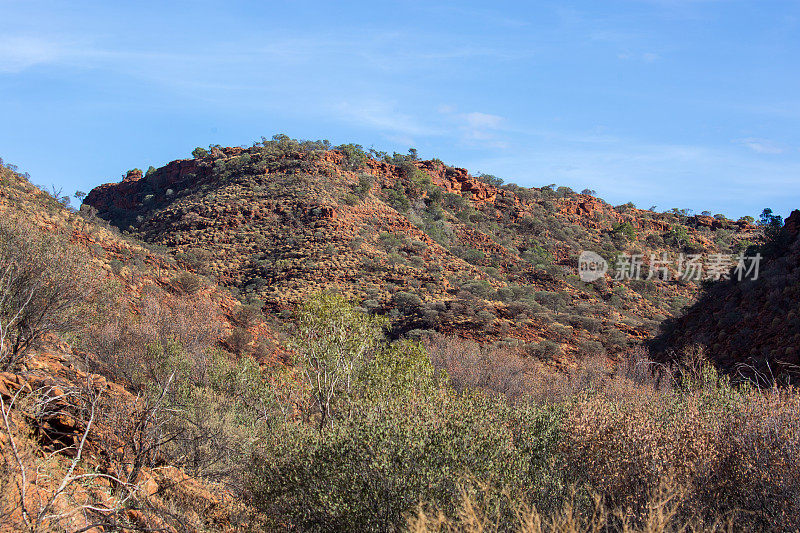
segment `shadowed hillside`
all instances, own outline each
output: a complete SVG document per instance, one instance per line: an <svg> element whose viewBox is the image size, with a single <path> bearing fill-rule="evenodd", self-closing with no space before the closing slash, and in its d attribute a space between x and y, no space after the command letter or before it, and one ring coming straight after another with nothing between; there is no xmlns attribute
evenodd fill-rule
<svg viewBox="0 0 800 533"><path fill-rule="evenodd" d="M707 356L732 375L753 379L766 384L775 381L795 383L800 375L800 211L795 210L769 243L757 250L765 256L758 279L731 280L710 285L696 304L684 315L664 325L666 330L655 343L662 352L680 352L692 346L702 346Z"/></svg>

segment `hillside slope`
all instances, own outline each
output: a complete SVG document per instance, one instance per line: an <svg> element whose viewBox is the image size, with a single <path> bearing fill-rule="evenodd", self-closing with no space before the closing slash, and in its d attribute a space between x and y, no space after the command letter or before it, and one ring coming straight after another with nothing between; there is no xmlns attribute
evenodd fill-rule
<svg viewBox="0 0 800 533"><path fill-rule="evenodd" d="M219 473L192 465L184 450L168 450L160 439L172 432L171 443L176 444L187 431L170 429L162 408L147 397L156 381L149 373L145 378L139 365L156 368L164 363L161 342L181 342L186 350L218 353L226 366L232 337L241 338L246 325L248 344L239 342L237 358L255 351L265 362L280 357L274 335L262 320L239 321L241 305L225 290L203 281L181 268L175 260L113 230L92 217L66 209L64 201L47 194L10 169L0 166L0 233L5 240L17 235L27 239L22 257L41 263L42 279L60 290L59 258L80 265L93 299L85 305L82 295L72 295L79 304L61 298L54 303L81 320L70 320L68 328L58 328L58 309L38 307L46 320L24 327L41 328L43 335L17 360L8 360L14 327L12 294L26 283L40 291L37 279L14 278L21 267L8 259L17 252L8 239L0 243L3 272L3 325L0 355L0 531L79 531L88 530L235 531L245 516L258 521L225 485ZM57 244L64 256L41 247L42 242ZM201 358L196 361L210 368L210 363ZM269 344L273 350L258 349Z"/></svg>
<svg viewBox="0 0 800 533"><path fill-rule="evenodd" d="M466 170L450 167L437 160L420 161L413 155L366 154L353 144L334 149L324 142L299 142L280 136L248 148L218 148L197 152L194 159L179 160L144 174L134 169L120 182L97 187L84 200L100 217L150 243L165 246L174 257L201 272L212 275L241 298L278 314L316 291L334 289L357 298L369 310L392 317L395 336L433 330L524 347L529 352L548 357L566 354L616 353L656 331L658 323L693 301L698 287L692 282L616 281L609 275L597 283L586 284L577 277L577 258L582 250L595 250L611 262L621 253L662 254L732 252L759 238L758 230L745 221L639 210L630 205L614 207L593 196L551 186L531 189L504 184L492 176L471 176Z"/></svg>

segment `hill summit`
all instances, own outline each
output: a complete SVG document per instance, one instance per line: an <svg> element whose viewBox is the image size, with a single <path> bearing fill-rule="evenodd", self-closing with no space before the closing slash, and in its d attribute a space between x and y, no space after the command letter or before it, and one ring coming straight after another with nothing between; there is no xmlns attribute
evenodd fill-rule
<svg viewBox="0 0 800 533"><path fill-rule="evenodd" d="M151 244L162 246L187 267L214 278L245 302L256 304L273 314L288 310L312 293L332 289L357 299L368 311L390 316L394 335L418 336L428 329L517 346L531 353L553 358L566 354L615 353L655 332L660 322L694 301L698 291L697 283L620 279L608 275L589 285L576 275L580 251L593 249L613 265L622 253L658 254L733 252L758 238L758 230L746 220L735 222L720 216L692 216L678 209L663 214L634 208L632 204L613 207L587 190L579 194L566 187L524 188L488 175L475 175L437 160L420 161L412 149L408 154L366 153L358 144L333 147L325 141L296 141L280 135L248 147L196 149L191 159L176 160L158 169L129 171L121 182L98 186L84 200L100 217Z"/></svg>

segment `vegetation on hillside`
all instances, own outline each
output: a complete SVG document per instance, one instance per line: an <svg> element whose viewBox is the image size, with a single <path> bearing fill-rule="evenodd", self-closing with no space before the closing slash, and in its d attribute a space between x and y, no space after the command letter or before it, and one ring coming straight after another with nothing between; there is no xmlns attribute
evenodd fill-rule
<svg viewBox="0 0 800 533"><path fill-rule="evenodd" d="M334 147L325 141L296 141L280 135L245 148L217 147L196 151L194 159L174 162L140 179L97 188L86 199L105 219L152 244L164 246L178 259L196 271L212 276L246 304L263 306L272 313L285 312L319 290L338 290L356 297L369 312L390 319L392 336L416 338L433 331L487 339L547 358L581 357L598 353L617 354L656 331L660 321L681 311L699 292L697 280L679 281L663 281L659 279L615 280L612 272L622 254L642 254L646 266L653 256L687 254L732 253L758 240L761 230L743 221L692 217L682 209L664 213L639 210L629 204L613 207L589 194L580 195L566 187L524 188L487 175L473 177L438 160L420 162L415 151L391 155L353 145ZM577 277L577 258L581 250L595 250L611 263L612 275L589 285ZM116 193L125 197L125 202L115 202Z"/></svg>
<svg viewBox="0 0 800 533"><path fill-rule="evenodd" d="M19 217L17 207L5 208L0 253L6 273L2 314L4 337L20 336L16 310L48 309L29 348L7 358L6 372L0 372L0 520L24 531L161 530L184 531L255 530L335 531L580 531L793 530L800 527L800 395L793 387L775 388L733 382L709 363L701 350L688 349L680 365L656 364L622 338L617 365L605 358L605 345L585 337L581 349L585 357L560 370L545 362L562 348L550 335L569 336L567 328L596 333L602 341L615 336L601 320L578 312L575 300L562 294L572 281L551 275L542 286L494 282L478 254L468 255L459 272L480 273L457 288L476 297L461 296L430 309L448 313L460 301L461 312L488 323L498 308L480 307L491 296L508 308L522 300L541 307L542 317L564 319L526 352L511 343L482 343L427 330L398 340L390 329L401 313L415 314L429 304L416 290L397 290L390 297L396 316L381 300L362 300L339 290L309 291L283 323L288 351L279 357L263 347L261 306L233 304L208 281L72 212L47 199L21 183L3 198L37 197L40 201L24 204L28 218ZM398 255L425 247L387 230L375 240ZM7 304L32 301L40 294L58 294L58 308ZM543 244L531 260L542 263L559 252ZM365 199L377 192L364 180ZM609 298L621 293L616 285L608 290ZM31 246L17 250L22 239Z"/></svg>

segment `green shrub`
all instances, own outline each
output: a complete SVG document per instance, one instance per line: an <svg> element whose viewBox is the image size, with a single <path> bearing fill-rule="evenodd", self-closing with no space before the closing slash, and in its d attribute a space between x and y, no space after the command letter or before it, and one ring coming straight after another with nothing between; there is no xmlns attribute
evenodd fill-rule
<svg viewBox="0 0 800 533"><path fill-rule="evenodd" d="M405 192L397 189L393 189L383 188L383 194L386 202L397 211L405 213L410 209L411 204Z"/></svg>
<svg viewBox="0 0 800 533"><path fill-rule="evenodd" d="M477 176L477 179L492 186L496 187L500 187L504 184L504 180L496 176L489 174L482 173Z"/></svg>
<svg viewBox="0 0 800 533"><path fill-rule="evenodd" d="M171 284L177 289L186 294L195 294L205 286L205 281L202 277L190 272L182 272L174 277Z"/></svg>
<svg viewBox="0 0 800 533"><path fill-rule="evenodd" d="M479 264L484 260L486 256L484 252L480 250L474 248L468 247L459 247L453 250L460 258L467 262L475 265Z"/></svg>
<svg viewBox="0 0 800 533"><path fill-rule="evenodd" d="M205 149L201 147L196 147L192 152L192 156L196 159L200 159L204 158L208 155L208 151Z"/></svg>
<svg viewBox="0 0 800 533"><path fill-rule="evenodd" d="M542 342L530 344L527 348L529 352L538 357L547 360L552 359L561 354L561 347L558 343L548 340L543 340Z"/></svg>
<svg viewBox="0 0 800 533"><path fill-rule="evenodd" d="M378 239L380 243L382 248L387 251L395 251L401 247L405 245L405 237L401 235L393 233L387 232L382 232L378 234Z"/></svg>
<svg viewBox="0 0 800 533"><path fill-rule="evenodd" d="M584 356L593 356L605 354L605 350L603 346L600 342L588 340L579 341L578 346L579 353Z"/></svg>
<svg viewBox="0 0 800 533"><path fill-rule="evenodd" d="M418 295L413 293L401 291L395 294L393 298L395 305L405 313L410 313L415 311L422 307L422 301Z"/></svg>
<svg viewBox="0 0 800 533"><path fill-rule="evenodd" d="M546 265L552 263L553 259L552 255L546 250L538 244L535 244L529 248L520 255L525 260L534 265Z"/></svg>
<svg viewBox="0 0 800 533"><path fill-rule="evenodd" d="M552 311L557 313L563 309L564 309L567 303L567 296L558 292L552 291L539 291L534 294L535 300L542 305L551 309Z"/></svg>
<svg viewBox="0 0 800 533"><path fill-rule="evenodd" d="M342 198L342 202L346 204L347 205L355 205L359 203L359 197L354 194L350 193L346 193Z"/></svg>
<svg viewBox="0 0 800 533"><path fill-rule="evenodd" d="M345 158L342 165L345 170L355 171L362 168L366 162L367 156L361 145L353 144L344 144L335 148L344 154Z"/></svg>
<svg viewBox="0 0 800 533"><path fill-rule="evenodd" d="M368 174L363 173L359 175L359 180L357 184L352 189L354 194L361 199L365 199L369 192L373 184L374 180L372 176Z"/></svg>
<svg viewBox="0 0 800 533"><path fill-rule="evenodd" d="M499 503L502 490L515 492L524 487L531 493L547 493L557 486L556 476L548 467L558 439L559 414L552 410L523 407L513 408L504 402L476 394L457 395L443 392L438 394L389 397L377 410L372 403L356 406L351 418L340 422L322 433L292 425L269 437L253 473L251 489L258 506L266 512L289 521L292 527L307 530L352 531L389 531L402 524L404 516L422 502L430 502L451 510L470 479L486 480L491 484L490 497ZM496 512L512 517L511 509L501 508Z"/></svg>
<svg viewBox="0 0 800 533"><path fill-rule="evenodd" d="M468 281L461 284L460 288L465 291L477 297L484 298L488 296L492 288L490 283L485 280L471 280L473 281Z"/></svg>
<svg viewBox="0 0 800 533"><path fill-rule="evenodd" d="M690 236L685 226L675 224L672 226L666 235L664 240L680 249L682 249L689 243Z"/></svg>
<svg viewBox="0 0 800 533"><path fill-rule="evenodd" d="M612 228L612 233L615 238L621 239L632 240L636 238L636 232L633 226L630 222L615 223Z"/></svg>
<svg viewBox="0 0 800 533"><path fill-rule="evenodd" d="M383 318L367 314L355 306L345 297L329 293L322 293L309 298L299 309L296 317L297 329L292 342L296 355L295 363L308 387L309 401L314 407L314 415L318 416L320 428L333 421L334 417L346 413L351 390L356 375L383 338L382 326L386 322Z"/></svg>
<svg viewBox="0 0 800 533"><path fill-rule="evenodd" d="M459 194L451 193L448 192L443 195L442 199L442 203L444 207L452 211L459 211L463 209L469 205L467 201Z"/></svg>

